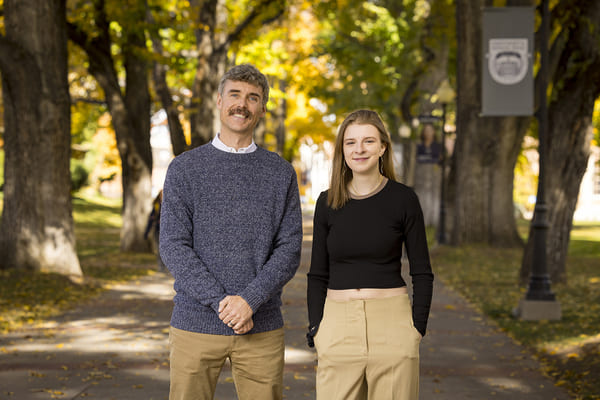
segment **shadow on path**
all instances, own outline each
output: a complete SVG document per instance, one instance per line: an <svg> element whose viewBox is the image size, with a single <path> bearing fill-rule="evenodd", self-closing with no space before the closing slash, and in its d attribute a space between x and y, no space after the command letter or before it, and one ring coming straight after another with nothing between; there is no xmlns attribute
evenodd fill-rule
<svg viewBox="0 0 600 400"><path fill-rule="evenodd" d="M92 301L79 306L55 320L0 337L0 400L75 399L168 400L168 328L172 304L172 279L168 274L156 273L144 278L115 286ZM421 344L421 400L487 399L502 400L566 400L570 397L540 372L539 364L525 351L489 322L463 299L440 283L443 277L437 276L428 333ZM296 275L284 289L283 310L286 327L286 363L284 377L284 399L315 399L314 389L316 360L315 352L306 346L305 337L307 322L305 299L306 293L306 277L310 255L310 217L307 216L301 266ZM234 385L227 365L220 378L215 399L222 400L236 399Z"/></svg>

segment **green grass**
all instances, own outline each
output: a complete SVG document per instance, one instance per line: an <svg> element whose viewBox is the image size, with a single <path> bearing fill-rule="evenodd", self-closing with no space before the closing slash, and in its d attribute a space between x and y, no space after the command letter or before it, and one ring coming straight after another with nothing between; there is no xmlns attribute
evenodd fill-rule
<svg viewBox="0 0 600 400"><path fill-rule="evenodd" d="M499 326L518 342L530 348L544 362L546 373L555 379L556 384L565 386L579 399L600 399L600 224L575 225L572 232L567 264L568 284L554 284L552 288L561 306L562 316L561 321L523 321L513 316L513 310L525 294L525 289L518 286L519 270L523 253L522 249L498 249L481 246L469 246L461 248L438 247L432 253L436 277L465 296L472 304L494 320Z"/></svg>
<svg viewBox="0 0 600 400"><path fill-rule="evenodd" d="M0 333L16 330L24 325L42 322L75 305L91 299L103 291L110 284L124 281L152 273L155 268L155 256L151 254L127 253L119 251L121 222L120 211L120 201L80 194L73 199L73 211L78 255L85 279L80 283L76 283L61 275L17 270L0 271Z"/></svg>

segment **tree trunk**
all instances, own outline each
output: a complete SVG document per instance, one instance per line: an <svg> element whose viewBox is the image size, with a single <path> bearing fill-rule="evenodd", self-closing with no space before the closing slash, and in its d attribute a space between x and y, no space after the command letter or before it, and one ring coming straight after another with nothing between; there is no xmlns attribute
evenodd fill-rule
<svg viewBox="0 0 600 400"><path fill-rule="evenodd" d="M3 268L21 268L81 277L82 273L76 252L70 191L70 101L67 77L67 49L65 1L4 0L4 12L6 37L0 37L0 67L2 71L5 126L5 176L3 213L0 228L0 262Z"/></svg>
<svg viewBox="0 0 600 400"><path fill-rule="evenodd" d="M145 44L143 31L130 27L124 27L126 37L129 42L124 45L123 51L125 59L126 79L126 95L122 93L111 50L112 43L109 32L109 22L106 15L103 2L97 2L95 23L99 33L91 39L84 31L73 25L69 24L69 37L85 51L89 60L89 71L96 79L103 89L117 139L117 145L122 162L123 207L122 211L123 223L121 230L121 251L150 251L150 243L143 235L152 204L151 185L152 157L151 153L149 123L150 115L148 87L148 68L144 58ZM145 21L144 1L139 1L137 11L139 15L137 21Z"/></svg>
<svg viewBox="0 0 600 400"><path fill-rule="evenodd" d="M129 30L126 35L126 42L123 48L126 77L126 90L124 98L125 110L133 128L128 131L126 163L122 163L123 167L123 212L123 225L121 231L121 250L145 252L149 250L149 241L143 237L151 209L152 197L152 152L150 144L150 120L149 67L147 59L143 55L146 50L146 42L144 31L139 28ZM145 0L140 0L136 9L131 11L137 16L136 21L144 21L145 13Z"/></svg>
<svg viewBox="0 0 600 400"><path fill-rule="evenodd" d="M582 178L586 170L590 151L590 144L593 136L592 119L594 104L600 93L600 49L597 44L598 26L600 26L600 5L596 0L577 1L579 8L586 10L585 14L575 13L568 13L574 20L558 22L564 30L559 40L555 41L552 51L560 47L560 52L550 51L557 59L550 61L556 67L551 76L553 91L549 98L548 149L546 167L546 202L548 209L547 271L552 282L567 282L566 262L573 217ZM521 282L526 283L532 268L533 230L530 229L530 236L525 250L521 272ZM562 3L557 7L565 7Z"/></svg>
<svg viewBox="0 0 600 400"><path fill-rule="evenodd" d="M520 145L531 119L527 117L479 117L480 110L482 42L481 10L484 3L461 0L457 2L457 38L459 63L457 73L457 137L454 154L452 181L455 186L450 192L455 194L452 200L454 214L450 238L454 246L469 243L485 243L495 246L516 246L522 244L517 232L514 215L513 192L514 166L520 150Z"/></svg>
<svg viewBox="0 0 600 400"><path fill-rule="evenodd" d="M224 74L226 66L226 52L220 52L220 54L214 53L209 57L200 57L192 90L192 103L194 108L190 114L191 138L191 147L196 147L209 142L217 132L218 126L217 122L218 118L216 102L216 96L220 77Z"/></svg>
<svg viewBox="0 0 600 400"><path fill-rule="evenodd" d="M182 153L186 150L187 146L184 133L183 128L179 119L179 113L173 101L166 79L166 67L158 62L155 62L153 68L153 74L155 89L161 101L162 107L164 108L167 115L167 119L173 154L176 156Z"/></svg>
<svg viewBox="0 0 600 400"><path fill-rule="evenodd" d="M167 115L167 119L172 147L173 154L176 156L182 153L186 150L187 146L184 133L183 128L179 119L179 113L174 103L168 86L166 77L167 73L167 67L159 61L154 61L153 70L153 78L156 91L160 99L162 105ZM154 52L161 57L163 53L163 47L158 32L150 32ZM149 12L148 18L151 24L154 23Z"/></svg>

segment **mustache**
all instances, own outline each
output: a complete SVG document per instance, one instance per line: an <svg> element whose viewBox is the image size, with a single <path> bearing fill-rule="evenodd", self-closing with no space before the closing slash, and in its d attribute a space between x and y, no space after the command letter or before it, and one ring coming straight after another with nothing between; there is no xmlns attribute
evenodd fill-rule
<svg viewBox="0 0 600 400"><path fill-rule="evenodd" d="M232 115L237 114L244 115L242 116L247 117L251 115L250 111L247 109L243 107L237 107L230 109L228 115Z"/></svg>

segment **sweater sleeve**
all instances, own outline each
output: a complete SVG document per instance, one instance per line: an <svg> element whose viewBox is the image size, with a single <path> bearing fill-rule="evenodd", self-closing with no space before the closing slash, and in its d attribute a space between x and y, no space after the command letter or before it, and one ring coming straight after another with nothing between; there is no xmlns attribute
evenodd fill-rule
<svg viewBox="0 0 600 400"><path fill-rule="evenodd" d="M413 299L412 303L413 313L413 320L415 327L423 336L425 335L430 308L433 290L433 281L434 277L431 266L430 261L423 215L422 210L417 195L410 189L410 196L407 204L404 225L405 245L408 257L413 289Z"/></svg>
<svg viewBox="0 0 600 400"><path fill-rule="evenodd" d="M186 190L185 171L175 159L168 168L163 190L163 200L161 208L160 231L159 243L161 258L177 282L177 290L181 290L194 298L201 304L210 307L217 313L219 303L226 295L225 290L209 270L193 249L193 208L191 196Z"/></svg>
<svg viewBox="0 0 600 400"><path fill-rule="evenodd" d="M255 277L239 295L247 302L254 312L264 303L281 291L283 287L294 275L299 265L302 242L302 217L296 173L291 169L287 190L286 201L282 217L280 221L278 231L273 241L273 249L271 255Z"/></svg>
<svg viewBox="0 0 600 400"><path fill-rule="evenodd" d="M307 298L309 327L308 342L312 348L312 338L315 335L323 315L323 310L326 297L329 278L329 258L327 248L328 225L327 218L327 192L322 192L317 201L314 215L313 232L312 249L310 269L307 275Z"/></svg>

